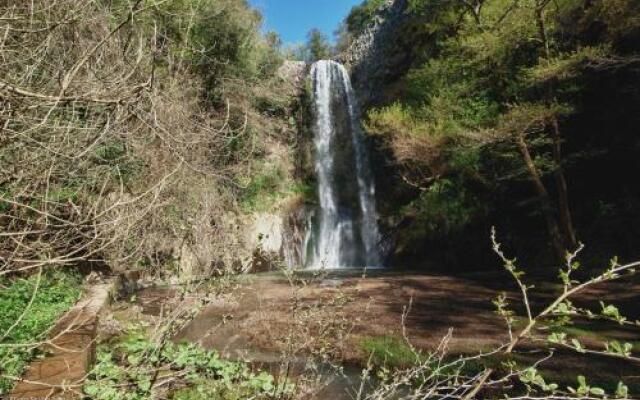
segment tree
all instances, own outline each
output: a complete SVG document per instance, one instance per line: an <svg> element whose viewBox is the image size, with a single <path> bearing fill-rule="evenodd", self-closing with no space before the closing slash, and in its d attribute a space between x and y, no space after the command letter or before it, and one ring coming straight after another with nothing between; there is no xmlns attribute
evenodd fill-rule
<svg viewBox="0 0 640 400"><path fill-rule="evenodd" d="M355 35L361 33L371 22L374 16L380 7L384 5L384 0L366 0L361 4L353 7L347 17L345 18L344 23L348 32Z"/></svg>
<svg viewBox="0 0 640 400"><path fill-rule="evenodd" d="M276 32L270 31L265 34L263 45L258 47L259 51L258 59L259 58L258 64L261 66L261 75L265 77L272 76L277 70L282 63L283 59L282 45L282 41L280 37Z"/></svg>
<svg viewBox="0 0 640 400"><path fill-rule="evenodd" d="M326 36L317 28L312 28L314 29L310 30L307 36L308 38L306 48L307 46L307 61L313 62L316 61L329 58L332 56L332 48Z"/></svg>
<svg viewBox="0 0 640 400"><path fill-rule="evenodd" d="M558 116L564 112L560 107L553 107L536 104L514 106L510 111L501 117L497 127L498 136L508 138L514 142L521 156L530 180L533 185L540 204L540 209L545 219L551 243L559 259L563 259L567 253L574 251L577 247L577 242L573 228L568 204L566 182L560 165L561 159L559 152L556 148L559 144ZM557 209L543 179L543 173L532 157L528 136L544 134L548 131L549 126L553 127L554 173L559 198Z"/></svg>
<svg viewBox="0 0 640 400"><path fill-rule="evenodd" d="M306 45L303 43L297 43L295 44L291 44L287 45L283 52L286 59L294 61L304 61L308 59L308 53Z"/></svg>
<svg viewBox="0 0 640 400"><path fill-rule="evenodd" d="M275 51L279 51L281 49L282 45L282 40L278 34L278 33L273 31L269 31L265 36L265 40L268 46Z"/></svg>
<svg viewBox="0 0 640 400"><path fill-rule="evenodd" d="M347 24L343 21L338 27L334 33L334 36L336 39L335 51L337 54L347 52L353 40L354 36L349 30Z"/></svg>

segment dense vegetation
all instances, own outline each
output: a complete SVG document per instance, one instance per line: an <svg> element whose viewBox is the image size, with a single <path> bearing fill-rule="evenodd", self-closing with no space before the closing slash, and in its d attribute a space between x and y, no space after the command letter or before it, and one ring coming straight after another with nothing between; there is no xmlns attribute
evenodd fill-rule
<svg viewBox="0 0 640 400"><path fill-rule="evenodd" d="M0 311L0 374L9 379L0 381L0 394L7 393L55 320L79 298L81 278L52 272L65 268L113 272L141 269L150 275L190 277L247 268L252 250L237 231L255 204L276 209L285 196L293 195L288 151L294 145L296 89L276 74L283 61L280 38L274 33L261 34L262 17L243 0L124 0L102 1L73 0L24 2L20 0L0 3L0 22L4 34L0 51ZM277 187L270 187L264 171L283 171Z"/></svg>
<svg viewBox="0 0 640 400"><path fill-rule="evenodd" d="M277 34L261 35L261 16L242 0L172 1L125 1L94 2L66 0L49 5L47 1L28 3L17 1L1 7L9 32L1 50L2 98L0 145L0 223L9 240L0 242L0 275L44 267L78 264L87 261L93 264L107 263L111 268L129 269L131 265L171 268L188 252L196 262L188 268L204 271L215 261L229 268L235 260L242 258L241 243L227 234L239 225L239 199L253 189L254 171L290 168L284 160L296 125L291 113L295 90L275 74L282 61ZM203 252L194 250L205 239L212 244Z"/></svg>
<svg viewBox="0 0 640 400"><path fill-rule="evenodd" d="M8 375L13 377L20 376L27 362L37 353L36 349L28 344L40 342L47 339L51 327L63 313L79 298L81 291L79 286L80 280L77 274L62 271L48 272L41 272L26 279L20 279L10 282L5 279L0 279L0 333L0 370L3 375ZM13 386L13 382L7 379L0 379L0 395L4 394ZM8 345L19 343L24 346L15 348Z"/></svg>
<svg viewBox="0 0 640 400"><path fill-rule="evenodd" d="M346 18L344 22L347 31L353 35L356 35L363 32L363 31L372 21L380 7L385 3L385 0L367 0L354 7Z"/></svg>
<svg viewBox="0 0 640 400"><path fill-rule="evenodd" d="M274 392L283 397L292 390L289 384L281 384L277 387L272 375L264 372L256 374L252 372L246 363L222 360L216 351L208 351L194 344L178 344L168 343L157 346L139 329L128 332L120 343L105 345L98 349L97 362L84 386L84 392L92 398L99 400L141 400L151 398L152 394L151 388L160 381L171 379L177 375L185 375L188 386L182 388L172 395L172 399L179 400L218 399L222 400L263 399L275 398ZM149 374L148 370L160 370L158 374Z"/></svg>
<svg viewBox="0 0 640 400"><path fill-rule="evenodd" d="M467 263L486 253L486 236L492 223L509 236L508 243L522 256L536 256L538 261L562 258L565 251L576 249L578 240L587 243L592 256L616 253L629 257L637 256L637 222L640 215L640 193L630 177L638 171L637 109L640 105L640 92L637 84L640 68L640 4L630 0L532 0L520 1L498 0L411 0L405 8L410 21L396 33L398 51L412 50L412 64L397 67L406 70L398 82L387 82L387 96L369 111L367 127L390 162L396 189L381 200L390 227L402 227L396 238L402 262L409 262L420 254L442 255L450 262ZM350 34L357 34L366 18L376 1L367 1L346 19ZM385 188L391 185L384 177L391 174L378 172Z"/></svg>
<svg viewBox="0 0 640 400"><path fill-rule="evenodd" d="M159 313L145 312L130 292L102 317L96 363L83 384L50 388L98 399L304 399L318 394L327 375L341 374L346 338L358 332L359 316L345 313L352 296L321 272L300 275L286 269L282 275L287 284L281 310L271 310L273 319L261 328L278 331L280 374L277 378L244 361L226 360L200 342L220 331L209 330L193 344L173 341L206 306L229 303L234 314L243 300L271 307L272 285L240 287L233 274L247 271L264 252L245 237L257 214L266 215L265 226L284 209L293 239L304 241L307 205L315 200L308 100L300 76L280 76L286 53L277 34L261 32L261 16L243 0L12 0L0 2L0 335L0 396L6 394L42 346L56 321L83 294L81 272L93 272L85 284L103 279L96 272L143 271L133 284L172 283L173 297L161 300ZM411 298L398 315L398 333L379 331L356 342L364 367L358 399L433 398L625 398L640 389L626 377L599 383L571 371L560 381L541 367L556 351L609 360L633 371L640 361L637 351L638 314L631 295L621 308L611 303L615 296L573 298L584 292L610 293L627 289L615 281L634 278L638 264L609 260L608 267L585 273L576 258L584 254L597 261L619 252L623 259L640 256L640 189L633 179L639 170L640 74L640 3L636 0L398 0L407 19L388 46L403 54L390 79L375 88L383 95L367 105L365 126L375 150L379 205L392 264L425 269L426 262L452 270L459 263L476 270L500 260L511 283L501 283L493 303L505 330L502 345L480 354L448 354L450 334L441 340L419 332L433 350L414 348L407 332L414 292L409 283L392 295ZM367 0L353 9L340 28L337 48L318 30L310 31L307 44L289 55L308 61L332 57L350 47L390 2ZM531 280L509 254L562 267L546 269ZM369 282L357 279L357 293L384 289L385 282ZM225 311L218 322L222 327L235 317ZM443 320L429 322L444 325L451 321L444 303ZM474 315L454 315L467 324ZM549 284L547 272L560 278ZM590 244L583 254L580 240Z"/></svg>

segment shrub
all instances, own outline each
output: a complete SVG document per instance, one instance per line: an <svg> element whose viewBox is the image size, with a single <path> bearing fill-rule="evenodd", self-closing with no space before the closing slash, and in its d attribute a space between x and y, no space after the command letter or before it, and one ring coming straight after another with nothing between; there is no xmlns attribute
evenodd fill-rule
<svg viewBox="0 0 640 400"><path fill-rule="evenodd" d="M152 372L161 369L172 372L182 382L177 387L189 385L184 389L173 390L172 398L176 400L220 399L225 400L239 400L248 398L261 399L271 398L275 391L281 394L289 393L292 389L291 385L285 382L276 387L274 377L266 372L253 373L246 363L222 359L216 351L210 351L194 344L177 344L166 342L159 345L151 341L143 331L132 329L117 344L103 345L98 348L97 362L83 388L85 394L95 400L141 400L153 397L154 385L159 384L160 377Z"/></svg>

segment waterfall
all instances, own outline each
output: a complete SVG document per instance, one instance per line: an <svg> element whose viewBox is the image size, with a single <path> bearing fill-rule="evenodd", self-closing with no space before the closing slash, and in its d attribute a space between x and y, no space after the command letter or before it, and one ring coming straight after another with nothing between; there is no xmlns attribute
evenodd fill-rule
<svg viewBox="0 0 640 400"><path fill-rule="evenodd" d="M378 247L379 236L376 212L374 183L371 174L367 152L363 140L359 111L349 76L343 65L333 61L319 61L314 64L311 71L313 82L315 113L314 140L315 150L315 166L317 177L319 206L314 218L307 242L306 266L312 268L338 268L368 266L380 266L381 262Z"/></svg>

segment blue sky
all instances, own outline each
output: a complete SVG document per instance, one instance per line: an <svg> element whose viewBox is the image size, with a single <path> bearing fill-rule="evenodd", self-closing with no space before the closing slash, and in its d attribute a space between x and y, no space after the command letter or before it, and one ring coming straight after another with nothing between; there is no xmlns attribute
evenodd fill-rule
<svg viewBox="0 0 640 400"><path fill-rule="evenodd" d="M363 0L248 0L252 5L261 11L265 18L265 30L273 30L280 34L285 44L292 44L304 42L308 31L312 28L317 27L327 35L329 39L333 40L333 33L342 19L346 16L353 6L359 4Z"/></svg>

